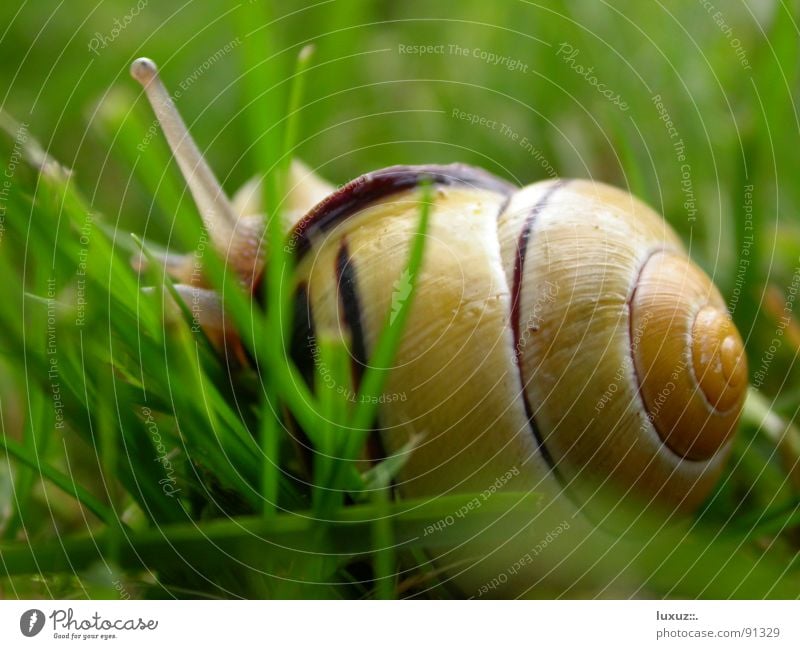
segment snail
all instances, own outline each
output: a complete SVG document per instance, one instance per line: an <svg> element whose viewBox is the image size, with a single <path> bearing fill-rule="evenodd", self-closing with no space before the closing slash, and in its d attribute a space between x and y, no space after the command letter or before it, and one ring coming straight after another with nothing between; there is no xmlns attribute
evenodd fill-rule
<svg viewBox="0 0 800 649"><path fill-rule="evenodd" d="M679 237L659 214L626 191L585 179L548 179L521 188L480 169L460 164L391 167L366 174L336 189L300 163L292 163L283 213L287 245L296 257L298 311L307 315L306 329L337 331L348 341L357 382L392 304L394 285L402 274L419 216L419 184L425 179L433 188L429 230L414 302L380 410L380 438L388 453L400 450L413 434L423 434L396 483L403 496L430 496L458 492L492 494L499 490L540 493L542 503L508 528L503 520L445 549L437 559L466 594L521 594L542 580L580 583L587 561L574 559L584 542L611 549L618 542L609 520L609 503L636 503L636 510L660 512L668 518L695 511L714 488L729 452L749 381L743 343L713 282L689 257ZM137 59L130 70L146 92L213 241L245 287L256 293L265 268L258 186L253 180L229 200L193 142L150 59ZM217 296L192 275L188 257L166 256L162 260L186 300L202 301L201 325L217 342L231 337Z"/></svg>

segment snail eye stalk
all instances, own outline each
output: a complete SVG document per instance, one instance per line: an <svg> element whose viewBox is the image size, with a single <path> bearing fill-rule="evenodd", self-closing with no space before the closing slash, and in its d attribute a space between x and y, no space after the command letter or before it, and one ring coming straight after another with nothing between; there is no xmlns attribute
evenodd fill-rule
<svg viewBox="0 0 800 649"><path fill-rule="evenodd" d="M217 249L223 252L227 251L232 239L237 216L229 199L193 139L159 76L156 64L148 58L138 58L131 65L131 76L142 85L171 149L191 192L205 226Z"/></svg>

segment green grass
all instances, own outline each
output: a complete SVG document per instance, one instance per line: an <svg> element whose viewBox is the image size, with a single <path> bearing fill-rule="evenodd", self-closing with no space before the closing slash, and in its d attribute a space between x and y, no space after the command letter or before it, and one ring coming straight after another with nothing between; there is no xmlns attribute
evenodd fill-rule
<svg viewBox="0 0 800 649"><path fill-rule="evenodd" d="M105 34L130 7L122 1L56 7L51 21L33 6L3 5L0 67L5 83L0 154L3 169L15 168L2 199L0 266L5 298L0 305L0 591L2 597L117 597L121 589L141 597L347 597L452 596L427 552L466 537L472 527L455 527L427 539L420 532L470 500L469 494L422 501L400 500L391 489L403 452L369 469L359 461L376 408L369 398L350 404L321 380L309 388L287 356L293 259L284 253L278 220L289 161L297 155L335 183L390 164L464 161L525 184L546 177L543 167L510 136L451 117L454 108L496 119L535 144L560 175L588 176L628 187L663 212L722 290L745 339L753 377L775 338L781 314L764 300L769 289L788 296L800 262L798 72L797 1L766 3L755 19L743 4L725 4L724 13L752 66L746 71L725 36L698 2L665 9L644 2L536 4L506 0L491 10L485 2L399 3L338 0L290 10L284 3L192 4L177 15L153 3L96 56L86 49L95 32ZM796 597L800 590L797 556L800 507L797 341L781 334L781 344L748 400L730 463L716 491L683 534L662 533L634 560L649 595L691 597ZM128 261L157 249L194 250L205 234L159 131L147 136L153 118L126 70L138 54L155 58L171 91L230 41L236 45L195 77L177 104L229 193L256 173L266 174L268 265L264 309L256 308L209 246L203 264L258 367L231 369L183 319L163 325L171 283L157 270L138 276ZM403 330L424 251L430 194L420 190L420 224L407 262L412 294L387 321L359 390L365 395L379 395ZM690 222L680 189L681 167L650 98L661 93L685 144L700 213ZM616 109L554 53L562 41L580 50L577 59L629 102L629 111ZM319 331L319 359L341 386L350 383L346 343ZM498 494L468 522L473 527L537 503L534 494ZM754 237L745 274L737 275L746 242L744 188L753 184ZM403 55L400 43L466 46L468 54ZM526 63L526 73L489 64L471 53L477 48ZM288 412L307 438L311 455L284 432ZM50 155L42 173L37 138ZM88 308L76 309L78 291Z"/></svg>

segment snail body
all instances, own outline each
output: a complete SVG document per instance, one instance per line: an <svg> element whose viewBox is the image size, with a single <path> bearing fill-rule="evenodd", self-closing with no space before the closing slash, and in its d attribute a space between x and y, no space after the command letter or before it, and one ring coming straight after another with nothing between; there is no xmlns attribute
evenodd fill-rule
<svg viewBox="0 0 800 649"><path fill-rule="evenodd" d="M618 541L605 523L615 503L668 516L697 509L715 485L729 451L748 381L742 342L712 281L689 259L679 239L660 215L625 191L592 181L551 179L520 188L479 169L462 165L397 166L369 173L335 190L300 164L293 165L286 215L287 242L297 260L297 291L311 344L316 331L337 332L349 343L354 381L358 383L394 300L403 299L402 277L419 216L419 183L432 182L433 197L424 258L415 297L379 414L380 439L386 453L399 452L412 436L421 436L396 483L400 492L411 497L456 493L534 492L542 496L534 511L499 517L490 529L476 530L462 544L446 546L438 558L465 593L481 595L486 583L498 582L492 593L522 593L541 580L578 584L588 570L578 548L609 549ZM181 166L205 220L228 213L224 226L212 228L232 265L249 286L257 287L264 265L256 234L263 225L252 185L229 202L193 148ZM139 59L131 70L145 87L179 160L190 140L150 61ZM203 323L208 332L222 330L225 317L217 311ZM541 543L558 528L559 542ZM178 264L171 272L180 282L183 278Z"/></svg>

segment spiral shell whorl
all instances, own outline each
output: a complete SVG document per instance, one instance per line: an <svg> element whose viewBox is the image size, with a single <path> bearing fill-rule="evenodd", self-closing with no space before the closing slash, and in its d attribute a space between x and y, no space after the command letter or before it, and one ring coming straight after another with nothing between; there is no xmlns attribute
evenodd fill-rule
<svg viewBox="0 0 800 649"><path fill-rule="evenodd" d="M734 430L744 397L747 383L747 373L742 341L727 312L721 297L709 278L685 257L671 252L656 252L646 262L639 276L631 304L631 330L636 331L638 341L633 351L642 400L659 436L672 451L685 458L700 461L709 459L722 448Z"/></svg>

